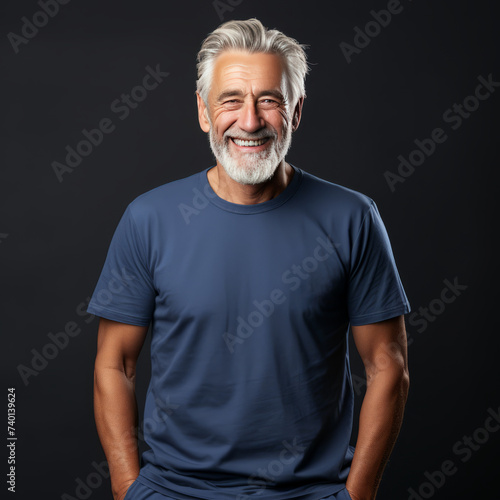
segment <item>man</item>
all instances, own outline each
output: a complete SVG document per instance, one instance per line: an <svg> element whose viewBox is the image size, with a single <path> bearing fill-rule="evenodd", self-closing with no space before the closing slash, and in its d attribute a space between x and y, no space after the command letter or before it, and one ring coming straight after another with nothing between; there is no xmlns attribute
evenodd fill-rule
<svg viewBox="0 0 500 500"><path fill-rule="evenodd" d="M95 371L95 413L98 432L110 466L114 500L214 499L313 500L374 500L382 473L399 430L408 389L404 314L410 310L376 204L364 195L320 179L284 161L294 132L299 125L305 95L304 82L308 69L303 47L277 30L266 30L257 19L225 23L206 38L198 55L197 95L200 127L206 132L218 164L194 175L163 185L138 197L128 207L117 228L88 311L101 317ZM144 413L144 438L151 448L139 460L136 433L138 417L134 388L136 362L150 323L152 372ZM362 407L356 449L349 445L353 414L353 394L347 349L349 325L366 369L368 386Z"/></svg>

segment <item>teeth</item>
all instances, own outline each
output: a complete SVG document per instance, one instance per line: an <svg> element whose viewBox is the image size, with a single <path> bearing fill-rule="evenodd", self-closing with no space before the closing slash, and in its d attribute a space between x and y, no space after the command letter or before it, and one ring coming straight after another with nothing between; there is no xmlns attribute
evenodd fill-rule
<svg viewBox="0 0 500 500"><path fill-rule="evenodd" d="M241 140L237 139L233 139L233 140L238 146L242 146L246 147L250 146L251 147L259 146L263 144L268 140L266 139L262 139L254 141Z"/></svg>

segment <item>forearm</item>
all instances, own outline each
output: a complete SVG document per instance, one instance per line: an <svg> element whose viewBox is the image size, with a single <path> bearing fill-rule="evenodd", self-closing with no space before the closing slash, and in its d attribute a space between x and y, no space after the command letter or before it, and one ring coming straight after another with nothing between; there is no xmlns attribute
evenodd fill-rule
<svg viewBox="0 0 500 500"><path fill-rule="evenodd" d="M135 393L134 377L127 377L124 371L118 369L106 367L99 368L96 363L94 378L94 408L97 431L110 468L111 482L114 500L121 500L131 483L137 478L140 469L137 438L138 414Z"/></svg>
<svg viewBox="0 0 500 500"><path fill-rule="evenodd" d="M354 500L374 500L384 469L394 445L401 426L409 385L409 380L406 370L395 368L380 371L369 380L368 387L363 402L360 414L358 438L349 476L346 485Z"/></svg>

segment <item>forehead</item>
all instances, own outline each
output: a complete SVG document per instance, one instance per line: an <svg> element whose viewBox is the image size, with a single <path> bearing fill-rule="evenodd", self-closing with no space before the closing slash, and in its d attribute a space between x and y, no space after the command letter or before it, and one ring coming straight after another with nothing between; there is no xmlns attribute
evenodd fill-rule
<svg viewBox="0 0 500 500"><path fill-rule="evenodd" d="M220 92L231 88L236 90L249 91L281 89L283 80L284 70L282 59L277 54L257 53L250 53L239 51L227 51L219 55L215 61L212 85L212 89L216 95Z"/></svg>

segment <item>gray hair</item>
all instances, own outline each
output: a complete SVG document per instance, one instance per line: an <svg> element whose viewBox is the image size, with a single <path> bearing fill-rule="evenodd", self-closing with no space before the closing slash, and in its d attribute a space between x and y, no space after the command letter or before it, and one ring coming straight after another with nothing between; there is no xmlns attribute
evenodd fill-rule
<svg viewBox="0 0 500 500"><path fill-rule="evenodd" d="M205 39L197 56L197 69L198 73L197 90L208 108L208 95L211 87L215 60L223 51L239 50L251 53L269 53L278 55L282 58L285 68L286 91L291 105L295 106L300 97L305 97L305 77L309 71L305 51L306 45L299 44L295 39L288 37L278 30L270 30L264 27L259 20L253 18L245 21L233 20L222 24Z"/></svg>

